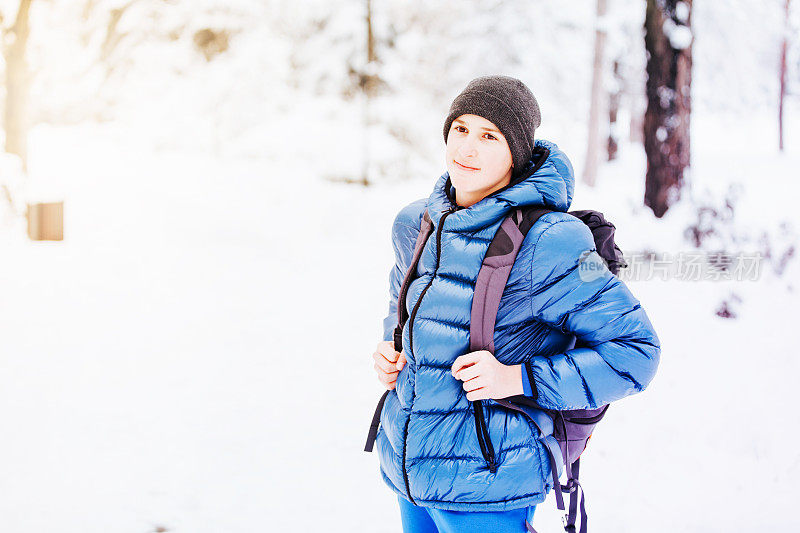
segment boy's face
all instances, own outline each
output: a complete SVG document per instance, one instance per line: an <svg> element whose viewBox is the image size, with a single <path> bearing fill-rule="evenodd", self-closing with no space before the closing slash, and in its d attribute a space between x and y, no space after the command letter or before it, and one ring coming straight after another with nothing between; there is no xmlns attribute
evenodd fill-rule
<svg viewBox="0 0 800 533"><path fill-rule="evenodd" d="M458 205L466 207L475 203L486 196L510 183L512 171L512 156L505 137L491 121L476 115L464 114L454 120L448 133L446 148L447 167L451 181L456 190L456 198Z"/></svg>

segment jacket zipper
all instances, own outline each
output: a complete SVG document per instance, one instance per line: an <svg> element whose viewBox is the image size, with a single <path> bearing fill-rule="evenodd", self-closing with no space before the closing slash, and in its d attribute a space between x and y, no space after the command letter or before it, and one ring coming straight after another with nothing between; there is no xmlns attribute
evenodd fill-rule
<svg viewBox="0 0 800 533"><path fill-rule="evenodd" d="M480 400L473 401L476 430L477 435L481 452L489 468L490 472L495 473L497 468L494 450L491 442L487 424L485 419L482 401Z"/></svg>
<svg viewBox="0 0 800 533"><path fill-rule="evenodd" d="M422 291L413 308L408 321L409 333L409 349L413 349L413 323L417 312L424 296L434 280L439 267L441 248L441 237L445 219L450 214L456 210L454 207L450 207L442 213L437 230L436 243L436 265L431 278ZM406 467L406 460L407 444L408 428L410 420L410 414L406 421L404 429L402 466L405 485L407 495L412 504L417 505L410 493L410 488L408 474Z"/></svg>

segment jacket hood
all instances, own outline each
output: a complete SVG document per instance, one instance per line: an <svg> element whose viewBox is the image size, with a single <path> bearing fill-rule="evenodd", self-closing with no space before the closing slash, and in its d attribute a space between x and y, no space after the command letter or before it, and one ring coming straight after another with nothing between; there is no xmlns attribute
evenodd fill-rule
<svg viewBox="0 0 800 533"><path fill-rule="evenodd" d="M478 202L466 208L458 206L455 201L455 190L451 183L449 172L445 172L437 181L429 198L427 207L432 220L436 224L444 211L455 210L448 218L448 225L455 230L473 231L491 225L514 208L531 205L541 205L557 211L567 212L571 204L575 184L573 168L565 153L554 143L544 140L536 140L533 155L518 177L505 187L489 195Z"/></svg>

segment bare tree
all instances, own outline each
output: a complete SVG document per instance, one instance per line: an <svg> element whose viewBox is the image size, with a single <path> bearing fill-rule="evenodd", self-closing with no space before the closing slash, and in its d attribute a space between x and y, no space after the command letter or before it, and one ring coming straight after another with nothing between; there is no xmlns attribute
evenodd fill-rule
<svg viewBox="0 0 800 533"><path fill-rule="evenodd" d="M608 161L613 161L616 157L619 145L618 140L618 128L617 120L624 87L624 80L621 73L621 67L619 59L613 62L614 87L609 95L609 131L607 145Z"/></svg>
<svg viewBox="0 0 800 533"><path fill-rule="evenodd" d="M364 134L363 145L362 177L359 182L365 186L370 185L370 176L374 167L371 146L372 129L376 122L373 114L374 100L385 87L385 83L379 74L380 60L377 52L378 44L382 40L375 37L375 27L372 0L366 0L366 12L365 16L366 28L366 63L360 75L359 82L360 88L363 98L363 130Z"/></svg>
<svg viewBox="0 0 800 533"><path fill-rule="evenodd" d="M684 171L690 164L690 134L692 53L691 14L692 0L647 0L645 24L645 45L648 53L646 93L648 102L644 123L644 142L647 159L647 168L644 203L652 209L657 218L663 217L670 205L679 200L684 181Z"/></svg>
<svg viewBox="0 0 800 533"><path fill-rule="evenodd" d="M119 32L119 23L124 13L138 0L130 0L129 2L118 7L111 8L108 14L108 20L106 28L106 35L100 50L100 60L106 63L117 46L127 34ZM95 7L90 2L85 9L88 11Z"/></svg>
<svg viewBox="0 0 800 533"><path fill-rule="evenodd" d="M586 161L583 173L583 182L590 186L594 186L598 167L601 137L600 126L600 118L603 114L601 108L604 96L603 77L604 50L606 38L605 18L607 6L607 0L597 0L597 14L591 95Z"/></svg>
<svg viewBox="0 0 800 533"><path fill-rule="evenodd" d="M785 22L781 48L780 75L779 118L778 116L779 128L779 150L784 151L784 128L783 119L784 103L786 92L787 49L788 47L788 35L790 11L790 0L785 0Z"/></svg>
<svg viewBox="0 0 800 533"><path fill-rule="evenodd" d="M5 151L17 155L21 158L23 171L27 173L27 153L28 115L27 108L29 81L29 74L25 56L29 32L29 11L31 0L20 0L15 22L11 27L2 29L3 51L6 67L5 77L6 87L6 96L4 114L5 142Z"/></svg>
<svg viewBox="0 0 800 533"><path fill-rule="evenodd" d="M366 0L366 68L361 80L361 87L363 94L363 140L364 144L362 174L361 178L362 184L366 186L370 183L369 179L371 162L370 130L373 122L371 115L372 101L375 91L376 82L374 70L376 58L375 47L375 41L373 31L373 27L372 4L371 0Z"/></svg>

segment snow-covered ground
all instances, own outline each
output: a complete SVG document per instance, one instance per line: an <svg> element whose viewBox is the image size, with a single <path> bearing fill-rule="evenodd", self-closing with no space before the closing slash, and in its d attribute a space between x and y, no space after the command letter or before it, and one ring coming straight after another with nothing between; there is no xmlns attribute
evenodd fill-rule
<svg viewBox="0 0 800 533"><path fill-rule="evenodd" d="M0 322L3 331L0 358L0 522L4 531L76 533L172 531L178 532L329 531L400 532L395 498L379 477L377 456L362 451L373 408L381 393L369 356L380 338L392 255L388 232L395 212L409 201L428 195L437 175L417 177L405 183L369 188L328 183L309 171L303 160L225 159L200 152L164 152L121 126L36 127L31 139L31 173L41 193L57 191L65 200L65 241L27 242L21 221L5 218L0 237ZM645 393L617 402L594 435L581 472L593 532L764 531L800 527L800 519L789 511L799 494L800 455L796 449L795 382L800 366L793 339L798 301L797 257L782 278L764 273L758 281L628 281L659 332L664 352L657 377ZM795 113L786 155L777 155L771 142L752 142L715 117L695 117L692 190L726 190L728 182L743 182L739 225L772 228L783 218L800 230L797 212L800 121ZM597 191L578 187L573 208L599 208L616 224L622 249L672 251L691 248L679 236L692 212L682 205L659 222L640 204L644 160L639 147L624 145L620 160L603 168ZM536 512L541 531L561 531L552 496ZM732 291L740 298L736 319L717 318L715 310ZM747 132L762 125L738 123Z"/></svg>

